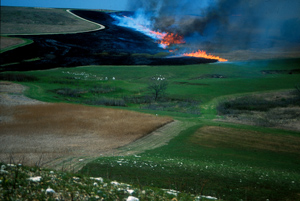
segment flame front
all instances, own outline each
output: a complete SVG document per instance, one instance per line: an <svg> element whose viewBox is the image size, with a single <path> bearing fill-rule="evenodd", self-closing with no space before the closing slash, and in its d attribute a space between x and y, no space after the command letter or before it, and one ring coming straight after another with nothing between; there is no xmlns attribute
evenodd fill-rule
<svg viewBox="0 0 300 201"><path fill-rule="evenodd" d="M173 44L181 44L185 43L183 36L181 36L177 34L167 32L163 32L155 31L151 30L150 28L139 23L138 22L138 21L131 17L125 16L124 14L123 18L134 24L133 28L134 27L139 31L155 39L157 43L158 43L162 46L161 47L165 49L169 46ZM124 23L128 25L129 23ZM118 19L121 20L121 18Z"/></svg>
<svg viewBox="0 0 300 201"><path fill-rule="evenodd" d="M200 50L196 51L198 52L186 53L184 53L183 56L195 57L199 57L204 58L218 60L220 62L224 62L229 61L223 58L218 57L220 56L216 56L209 54L207 54L206 51Z"/></svg>
<svg viewBox="0 0 300 201"><path fill-rule="evenodd" d="M184 38L181 36L177 34L166 32L161 32L149 30L150 33L156 36L157 40L157 41L164 49L171 45L176 44L181 44L185 43Z"/></svg>
<svg viewBox="0 0 300 201"><path fill-rule="evenodd" d="M173 44L181 44L185 43L185 42L182 36L178 35L179 34L170 33L166 33L166 34L159 43L163 45L164 46L169 46Z"/></svg>
<svg viewBox="0 0 300 201"><path fill-rule="evenodd" d="M161 47L165 49L172 45L177 44L181 44L186 43L183 36L174 33L155 31L152 30L147 20L146 21L138 18L134 18L126 16L123 16L123 18L118 16L114 16L115 18L119 20L119 25L122 26L133 28L138 31L143 33L148 36L154 39L160 46ZM221 58L218 56L216 56L209 54L202 50L198 50L197 52L187 53L185 53L181 55L177 55L177 56L181 56L198 57L217 60L221 62L224 62L228 60ZM177 48L175 49L169 49L169 52L174 52L178 50ZM140 23L143 22L145 23Z"/></svg>

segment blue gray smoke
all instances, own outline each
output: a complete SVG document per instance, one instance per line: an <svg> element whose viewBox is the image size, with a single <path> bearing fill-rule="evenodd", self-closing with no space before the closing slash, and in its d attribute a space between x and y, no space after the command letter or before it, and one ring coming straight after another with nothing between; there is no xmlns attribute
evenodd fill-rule
<svg viewBox="0 0 300 201"><path fill-rule="evenodd" d="M237 0L130 0L129 9L135 11L142 10L146 13L149 20L153 23L153 27L158 30L178 33L184 36L188 42L209 46L217 43L224 46L230 46L237 49L262 48L267 48L274 47L285 48L300 43L300 0L251 0L247 1Z"/></svg>

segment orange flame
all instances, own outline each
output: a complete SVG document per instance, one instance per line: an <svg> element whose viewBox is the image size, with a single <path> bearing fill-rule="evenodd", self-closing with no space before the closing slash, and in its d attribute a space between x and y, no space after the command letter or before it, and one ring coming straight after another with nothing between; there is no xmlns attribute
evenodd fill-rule
<svg viewBox="0 0 300 201"><path fill-rule="evenodd" d="M181 44L185 43L184 37L177 34L166 32L164 32L154 31L136 22L133 18L125 16L123 16L123 17L133 21L135 22L137 27L145 33L150 33L150 35L153 35L156 40L157 43L161 44L161 46L165 49L169 46L173 44ZM198 50L197 52L188 53L184 53L183 56L195 57L199 57L204 58L217 60L221 62L229 61L218 56L216 56L209 54L202 50ZM170 48L169 52L173 52L177 51L177 49L171 50Z"/></svg>
<svg viewBox="0 0 300 201"><path fill-rule="evenodd" d="M137 26L145 32L156 36L154 37L157 39L157 43L161 44L164 49L169 46L173 44L180 44L185 43L183 36L181 36L177 34L166 32L162 32L150 30L150 29L140 24L136 23ZM134 21L134 19L130 17L123 15L123 17L128 19L132 21Z"/></svg>
<svg viewBox="0 0 300 201"><path fill-rule="evenodd" d="M184 38L181 36L177 34L165 32L151 31L150 32L150 33L158 36L156 37L160 39L157 42L163 46L165 48L173 44L181 44L185 43Z"/></svg>
<svg viewBox="0 0 300 201"><path fill-rule="evenodd" d="M218 57L220 56L216 56L209 54L207 54L206 51L200 50L196 51L198 52L186 53L184 53L183 56L195 57L199 57L204 58L218 60L220 62L224 62L229 61L223 58Z"/></svg>
<svg viewBox="0 0 300 201"><path fill-rule="evenodd" d="M158 42L164 46L169 46L173 44L181 44L185 43L185 42L182 36L181 36L177 34L172 33L168 33L160 40L162 41Z"/></svg>

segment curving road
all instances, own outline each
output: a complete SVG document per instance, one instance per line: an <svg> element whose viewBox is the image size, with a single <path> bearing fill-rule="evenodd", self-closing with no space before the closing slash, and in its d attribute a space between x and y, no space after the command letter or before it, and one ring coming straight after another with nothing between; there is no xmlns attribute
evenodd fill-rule
<svg viewBox="0 0 300 201"><path fill-rule="evenodd" d="M65 11L67 11L67 12L76 17L79 19L80 19L89 23L95 24L95 25L99 26L99 28L85 31L77 32L68 32L68 34L75 33L84 33L94 31L98 31L104 29L106 29L104 28L106 27L101 24L88 20L79 16L75 14L69 9Z"/></svg>

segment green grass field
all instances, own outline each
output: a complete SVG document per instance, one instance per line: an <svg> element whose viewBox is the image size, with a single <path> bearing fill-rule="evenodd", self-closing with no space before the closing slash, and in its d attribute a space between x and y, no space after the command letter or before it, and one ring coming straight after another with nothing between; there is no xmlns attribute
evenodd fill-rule
<svg viewBox="0 0 300 201"><path fill-rule="evenodd" d="M100 158L96 161L87 165L81 172L92 176L103 175L111 179L120 180L135 183L139 182L143 185L174 189L184 192L213 196L223 200L290 200L297 200L299 191L299 150L289 153L276 151L268 149L260 149L256 147L245 147L241 144L231 141L233 137L228 137L226 143L217 143L219 137L215 138L212 132L205 133L212 139L207 140L203 134L203 130L207 129L207 125L200 124L183 132L166 146L153 150L147 152L137 156ZM272 130L260 132L248 130L256 128L245 128L236 130L229 125L221 124L221 127L214 125L216 131L226 129L241 135L245 133L251 134L262 135L266 134L272 136ZM248 143L252 140L248 138ZM286 139L281 139L283 143ZM296 138L299 140L299 134Z"/></svg>
<svg viewBox="0 0 300 201"><path fill-rule="evenodd" d="M42 71L18 72L6 72L0 74L2 80L13 80L30 87L26 92L29 97L48 102L68 102L121 108L143 112L171 116L176 120L193 122L193 126L183 131L165 146L133 156L119 157L102 157L87 165L80 172L92 176L99 176L120 181L129 182L144 186L152 186L177 190L183 192L213 196L223 200L300 200L300 189L300 132L215 121L218 117L216 108L219 102L231 98L266 92L295 89L295 85L300 84L300 73L294 73L299 69L300 59L282 59L280 60L263 60L257 61L180 66L91 66L71 68L60 68ZM169 82L165 95L155 102L148 87L149 78L162 75Z"/></svg>
<svg viewBox="0 0 300 201"><path fill-rule="evenodd" d="M54 89L66 88L75 89L81 92L79 97L68 97L69 100L77 102L87 98L94 97L90 89L96 87L111 88L111 91L103 94L108 97L121 98L125 96L145 96L149 91L147 87L148 80L152 77L157 75L161 75L167 79L169 83L166 93L166 99L184 100L188 99L202 102L200 106L208 104L221 97L242 94L294 88L295 85L299 83L299 74L277 73L279 74L265 74L261 71L270 70L293 70L299 67L299 59L292 59L288 60L276 60L245 62L223 63L182 66L94 66L71 68L60 68L43 71L21 72L23 74L37 77L39 80L32 83L28 82L24 83L33 87L28 93L30 97L45 101L66 101L66 97L54 96ZM223 78L214 78L215 74L223 76ZM45 93L40 94L41 90Z"/></svg>
<svg viewBox="0 0 300 201"><path fill-rule="evenodd" d="M66 33L83 32L100 28L97 25L81 20L67 12L66 13L66 9L35 8L25 7L19 7L1 6L0 9L1 10L0 15L1 28L0 33L2 35L36 34L57 33Z"/></svg>

